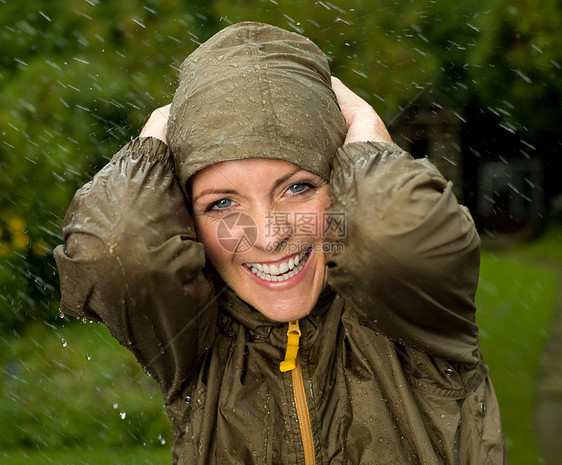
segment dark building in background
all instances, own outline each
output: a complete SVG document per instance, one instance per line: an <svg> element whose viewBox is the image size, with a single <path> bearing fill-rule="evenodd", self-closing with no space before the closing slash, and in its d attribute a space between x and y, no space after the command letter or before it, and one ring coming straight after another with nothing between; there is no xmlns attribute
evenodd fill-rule
<svg viewBox="0 0 562 465"><path fill-rule="evenodd" d="M454 191L459 201L469 207L474 217L481 235L491 237L508 235L531 236L540 231L546 215L547 195L545 188L545 163L530 144L523 142L493 120L471 119L460 111L435 105L408 110L389 128L394 141L416 158L429 157L448 180L454 182Z"/></svg>

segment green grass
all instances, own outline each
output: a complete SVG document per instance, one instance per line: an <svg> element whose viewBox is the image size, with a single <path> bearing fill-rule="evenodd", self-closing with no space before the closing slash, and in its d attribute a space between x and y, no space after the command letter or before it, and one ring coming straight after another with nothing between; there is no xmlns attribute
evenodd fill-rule
<svg viewBox="0 0 562 465"><path fill-rule="evenodd" d="M542 463L532 427L532 421L536 388L535 384L541 361L541 355L549 338L560 290L559 275L556 269L557 234L550 234L540 242L515 249L498 252L486 252L482 254L481 276L477 299L478 312L477 319L480 329L480 338L484 357L490 368L490 374L499 401L511 465ZM552 266L545 266L544 261L548 257L552 262Z"/></svg>
<svg viewBox="0 0 562 465"><path fill-rule="evenodd" d="M24 333L0 340L0 450L48 448L58 450L75 447L121 448L147 446L155 448L170 449L171 429L163 407L158 385L145 375L130 353L115 341L102 324L81 324L73 321L62 327L38 322L28 325Z"/></svg>
<svg viewBox="0 0 562 465"><path fill-rule="evenodd" d="M96 447L91 449L43 450L21 450L10 452L0 452L0 462L6 465L85 465L98 465L101 463L108 463L112 465L162 465L171 463L171 453L167 451L155 449L135 447L131 447L123 449L105 449Z"/></svg>
<svg viewBox="0 0 562 465"><path fill-rule="evenodd" d="M84 324L72 321L61 327L48 322L36 322L27 326L25 332L0 339L0 452L0 463L7 465L29 464L91 465L106 462L119 465L171 463L171 432L156 383L144 374L131 355L112 338L104 326L96 324ZM562 269L562 228L550 230L540 241L508 250L483 252L481 276L477 299L481 343L500 405L511 465L542 463L532 428L536 376L540 365L540 356L547 342L560 291L558 270Z"/></svg>
<svg viewBox="0 0 562 465"><path fill-rule="evenodd" d="M547 229L540 239L532 242L526 243L515 249L515 251L523 253L532 260L536 260L543 264L548 263L562 268L562 225L556 225Z"/></svg>

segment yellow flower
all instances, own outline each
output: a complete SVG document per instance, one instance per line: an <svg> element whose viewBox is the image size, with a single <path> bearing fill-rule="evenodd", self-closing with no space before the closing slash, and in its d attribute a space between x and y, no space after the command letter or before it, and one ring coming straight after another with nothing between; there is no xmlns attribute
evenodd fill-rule
<svg viewBox="0 0 562 465"><path fill-rule="evenodd" d="M24 219L18 216L14 216L9 219L8 224L8 228L10 232L14 235L19 234L17 233L24 234L25 234L25 227L26 225Z"/></svg>
<svg viewBox="0 0 562 465"><path fill-rule="evenodd" d="M49 248L46 242L40 239L40 240L36 241L32 246L32 250L33 254L39 257L44 257L48 254L49 250Z"/></svg>
<svg viewBox="0 0 562 465"><path fill-rule="evenodd" d="M0 257L4 257L8 255L10 252L10 247L8 243L2 242L0 240Z"/></svg>
<svg viewBox="0 0 562 465"><path fill-rule="evenodd" d="M23 249L28 247L30 242L30 240L28 236L24 233L14 233L12 237L12 244L15 249Z"/></svg>

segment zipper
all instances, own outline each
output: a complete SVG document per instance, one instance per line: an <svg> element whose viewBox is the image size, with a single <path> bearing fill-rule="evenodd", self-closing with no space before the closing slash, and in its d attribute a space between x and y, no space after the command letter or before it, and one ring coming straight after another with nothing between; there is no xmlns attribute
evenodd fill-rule
<svg viewBox="0 0 562 465"><path fill-rule="evenodd" d="M305 465L315 465L315 455L312 431L308 406L307 403L300 359L298 352L301 333L299 328L298 321L290 321L287 333L288 338L285 359L280 365L280 370L283 372L291 371L293 390L301 434L303 445L305 461Z"/></svg>

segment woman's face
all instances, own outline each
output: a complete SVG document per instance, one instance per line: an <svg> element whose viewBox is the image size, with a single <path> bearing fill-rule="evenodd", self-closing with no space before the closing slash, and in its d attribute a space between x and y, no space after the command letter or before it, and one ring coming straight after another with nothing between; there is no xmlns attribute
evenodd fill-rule
<svg viewBox="0 0 562 465"><path fill-rule="evenodd" d="M325 268L322 241L324 230L324 212L329 203L329 185L321 178L286 161L261 159L249 159L222 162L206 168L190 178L190 192L193 205L193 213L198 240L204 244L207 256L224 281L244 300L270 319L282 322L299 319L307 315L315 304L323 288Z"/></svg>

